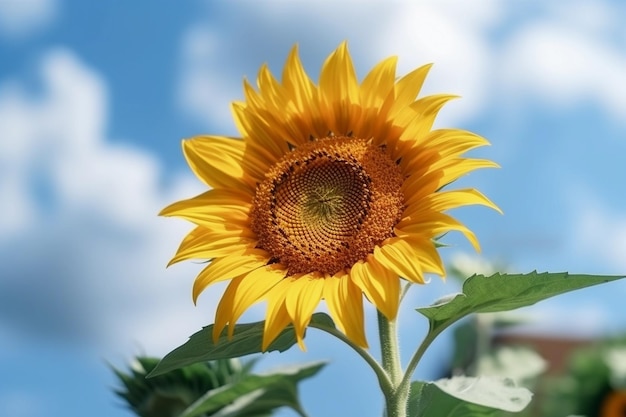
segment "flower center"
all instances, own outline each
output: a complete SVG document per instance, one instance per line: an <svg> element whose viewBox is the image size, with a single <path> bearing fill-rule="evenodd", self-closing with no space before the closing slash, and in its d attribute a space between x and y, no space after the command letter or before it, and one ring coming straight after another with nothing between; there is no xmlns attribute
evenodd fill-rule
<svg viewBox="0 0 626 417"><path fill-rule="evenodd" d="M299 147L287 154L272 167L261 184L257 188L251 215L252 229L259 238L258 246L269 252L274 260L286 266L290 275L315 272L332 275L351 266L373 252L375 246L393 235L393 228L400 219L404 206L401 188L403 177L397 164L386 154L385 150L370 144L365 140L345 137L330 137L308 143Z"/></svg>

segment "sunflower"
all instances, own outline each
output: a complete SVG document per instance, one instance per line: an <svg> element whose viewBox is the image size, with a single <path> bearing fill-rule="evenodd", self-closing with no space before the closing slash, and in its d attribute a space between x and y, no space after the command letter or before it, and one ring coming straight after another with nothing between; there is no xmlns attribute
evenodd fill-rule
<svg viewBox="0 0 626 417"><path fill-rule="evenodd" d="M444 211L462 206L477 204L499 209L476 189L442 190L445 186L475 169L498 166L489 160L463 158L465 151L489 144L484 138L467 131L452 129L431 130L439 109L455 96L442 94L416 98L431 65L422 66L396 81L396 57L390 57L377 64L359 85L345 41L325 60L317 86L305 72L295 46L289 54L280 83L265 65L259 70L256 89L244 80L245 101L231 104L235 123L242 137L200 136L183 141L183 152L192 171L210 188L206 193L170 205L159 214L184 218L197 225L184 239L170 264L189 259L211 260L194 281L193 300L209 285L220 281L231 280L217 308L213 336L217 340L225 327L232 338L235 324L247 308L260 301L268 302L262 346L264 351L286 326L292 323L301 349L305 330L319 302L323 299L338 328L355 344L367 347L364 328L363 295L390 321L396 317L399 306L401 279L422 285L425 274L445 274L435 238L450 231L461 231L478 251L479 245L474 233Z"/></svg>

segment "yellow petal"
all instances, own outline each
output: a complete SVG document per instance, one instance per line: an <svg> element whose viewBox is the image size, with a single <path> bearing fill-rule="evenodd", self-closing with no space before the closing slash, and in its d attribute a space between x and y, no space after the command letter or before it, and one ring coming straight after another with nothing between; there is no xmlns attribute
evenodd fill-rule
<svg viewBox="0 0 626 417"><path fill-rule="evenodd" d="M246 156L250 156L245 160L249 163L246 168L247 172L254 173L260 182L269 168L267 161L273 161L280 157L286 149L280 148L274 148L271 153L263 143L267 142L267 128L271 130L272 141L279 141L296 145L304 143L308 140L312 127L311 117L306 117L311 111L294 111L294 103L290 101L282 104L281 107L276 107L277 103L268 103L258 96L252 87L247 82L243 84L246 97L246 104L239 106L247 110L236 109L243 115L250 114L262 121L264 133L260 136L256 131L246 137Z"/></svg>
<svg viewBox="0 0 626 417"><path fill-rule="evenodd" d="M413 146L406 149L406 153L402 157L401 166L410 172L420 172L424 166L430 166L438 161L451 157L461 156L463 153L478 147L490 145L488 141L478 135L463 130L453 129L441 129L432 131L417 142Z"/></svg>
<svg viewBox="0 0 626 417"><path fill-rule="evenodd" d="M382 313L390 320L395 319L399 305L400 282L397 272L384 267L378 263L374 256L368 255L366 262L360 261L351 268L350 275L351 278L357 286L361 288L370 301L375 305L378 310Z"/></svg>
<svg viewBox="0 0 626 417"><path fill-rule="evenodd" d="M285 304L288 313L294 326L298 343L301 349L305 350L303 339L305 330L309 323L312 315L319 303L322 297L325 278L308 274L299 277L294 281L286 295Z"/></svg>
<svg viewBox="0 0 626 417"><path fill-rule="evenodd" d="M422 235L410 235L403 239L408 243L408 247L413 250L412 255L414 257L419 261L423 273L433 273L441 276L445 276L445 270L443 262L435 245L430 238L430 237Z"/></svg>
<svg viewBox="0 0 626 417"><path fill-rule="evenodd" d="M243 88L244 92L245 102L241 104L243 107L247 106L256 110L265 109L266 104L267 105L261 96L254 88L246 78L244 78L243 83Z"/></svg>
<svg viewBox="0 0 626 417"><path fill-rule="evenodd" d="M427 175L431 173L439 173L439 178L435 183L439 189L453 182L467 174L478 169L489 168L500 168L499 164L486 159L460 158L443 160L431 166Z"/></svg>
<svg viewBox="0 0 626 417"><path fill-rule="evenodd" d="M295 279L291 277L287 277L275 285L266 295L267 301L267 309L262 346L262 350L265 351L287 326L291 321L285 305L285 297Z"/></svg>
<svg viewBox="0 0 626 417"><path fill-rule="evenodd" d="M268 291L285 277L286 271L282 265L276 264L272 264L254 270L249 273L241 280L230 284L228 290L233 291L233 299L230 313L228 333L229 337L233 337L234 327L237 321L246 310L261 299L265 294Z"/></svg>
<svg viewBox="0 0 626 417"><path fill-rule="evenodd" d="M401 78L396 84L394 93L395 99L391 109L390 110L390 117L395 117L398 112L411 104L415 100L421 89L432 64L427 64L416 69Z"/></svg>
<svg viewBox="0 0 626 417"><path fill-rule="evenodd" d="M176 202L163 209L159 214L163 216L174 216L184 218L197 224L220 222L231 223L233 222L243 224L247 222L251 205L251 196L229 190L219 189L213 189L192 198Z"/></svg>
<svg viewBox="0 0 626 417"><path fill-rule="evenodd" d="M437 95L427 96L419 99L409 106L398 110L392 120L397 127L398 131L396 135L388 139L388 150L393 160L395 160L410 156L411 148L422 145L425 136L429 134L438 112L444 103L457 96L441 94ZM402 164L404 168L408 164Z"/></svg>
<svg viewBox="0 0 626 417"><path fill-rule="evenodd" d="M279 83L273 76L265 64L259 73L257 82L265 104L264 108L258 109L251 109L269 124L274 129L275 141L281 140L293 143L293 141L298 139L287 135L294 133L288 121L287 113L299 113L295 106L292 96L287 88Z"/></svg>
<svg viewBox="0 0 626 417"><path fill-rule="evenodd" d="M354 112L360 109L356 106L359 102L359 90L356 75L350 55L347 48L347 44L344 41L327 59L322 68L320 75L320 104L323 106L321 115L325 120L327 124L328 130L337 134L345 134L354 130L352 124L359 117Z"/></svg>
<svg viewBox="0 0 626 417"><path fill-rule="evenodd" d="M409 207L404 211L403 216L410 217L421 211L429 211L440 212L451 209L469 205L482 205L493 209L502 214L500 209L484 195L475 189L462 189L457 190L438 192L425 197Z"/></svg>
<svg viewBox="0 0 626 417"><path fill-rule="evenodd" d="M395 69L397 57L391 57L377 64L365 78L360 87L361 110L358 122L352 127L354 137L368 138L372 138L375 145L379 146L395 140L389 132L388 112L395 99L394 94ZM354 118L358 114L354 112Z"/></svg>
<svg viewBox="0 0 626 417"><path fill-rule="evenodd" d="M459 98L459 96L451 94L436 94L432 95L426 96L417 100L408 107L422 118L422 124L425 124L426 120L430 121L428 128L429 133L432 126L432 122L438 113L445 104L451 100ZM427 135L419 135L423 137Z"/></svg>
<svg viewBox="0 0 626 417"><path fill-rule="evenodd" d="M393 56L386 59L377 64L364 79L360 88L361 104L365 107L379 107L385 99L394 88L396 68L397 61L397 57Z"/></svg>
<svg viewBox="0 0 626 417"><path fill-rule="evenodd" d="M267 65L268 64L263 64L260 69L257 78L257 86L259 87L259 91L265 102L274 109L285 109L289 102L284 86L280 84L272 74Z"/></svg>
<svg viewBox="0 0 626 417"><path fill-rule="evenodd" d="M242 164L244 152L244 144L242 140L216 136L198 136L183 141L183 152L190 167L197 177L211 187L216 188L229 188L253 192L255 184L245 174Z"/></svg>
<svg viewBox="0 0 626 417"><path fill-rule="evenodd" d="M254 143L263 147L272 154L272 161L276 161L289 151L287 143L282 140L276 140L275 130L278 126L272 126L257 113L238 103L232 103L231 109L237 128L246 139L246 143Z"/></svg>
<svg viewBox="0 0 626 417"><path fill-rule="evenodd" d="M214 240L215 233L210 232L198 237L196 236L189 240L185 239L181 244L175 255L168 263L167 267L184 260L194 259L201 260L208 260L227 256L233 253L244 250L248 248L254 248L258 240L239 236L224 239Z"/></svg>
<svg viewBox="0 0 626 417"><path fill-rule="evenodd" d="M214 260L199 274L194 282L193 291L193 301L196 302L199 295L206 287L214 283L236 277L249 272L266 265L271 256L265 251L261 249L245 249L245 250Z"/></svg>
<svg viewBox="0 0 626 417"><path fill-rule="evenodd" d="M435 163L418 172L414 173L405 180L402 186L403 194L409 197L404 201L407 206L417 203L426 196L435 192L455 181L461 177L475 170L485 168L496 168L500 166L490 160L482 159L455 158L453 159L446 159Z"/></svg>
<svg viewBox="0 0 626 417"><path fill-rule="evenodd" d="M434 193L439 189L443 174L438 172L427 173L423 171L414 173L406 179L402 185L402 192L405 197L405 204L407 207L411 205L419 202L427 196Z"/></svg>
<svg viewBox="0 0 626 417"><path fill-rule="evenodd" d="M298 49L296 45L291 50L284 69L282 77L284 86L291 99L290 104L287 109L282 109L279 113L292 134L291 143L295 145L306 143L311 135L315 137L322 137L326 136L330 128L322 121L319 99L319 91L307 74L298 55Z"/></svg>
<svg viewBox="0 0 626 417"><path fill-rule="evenodd" d="M310 111L314 110L316 91L316 87L305 71L298 54L298 47L294 46L289 55L283 73L282 78L283 84L290 95L298 111Z"/></svg>
<svg viewBox="0 0 626 417"><path fill-rule="evenodd" d="M238 287L234 300L234 307L232 311L233 322L237 320L241 315L248 308L254 303L260 300L271 289L285 278L287 271L283 265L275 263L269 265L265 265L246 274L245 278Z"/></svg>
<svg viewBox="0 0 626 417"><path fill-rule="evenodd" d="M272 164L281 158L283 154L280 151L273 147L268 148L261 143L251 139L246 140L246 154L245 152L246 160L246 170L257 182L261 182ZM271 152L280 152L276 154Z"/></svg>
<svg viewBox="0 0 626 417"><path fill-rule="evenodd" d="M470 242L476 251L480 253L480 246L477 238L473 232L457 220L444 213L433 212L424 217L418 215L414 218L404 218L396 225L395 232L396 236L403 237L409 235L424 235L430 238L452 231L460 231Z"/></svg>
<svg viewBox="0 0 626 417"><path fill-rule="evenodd" d="M336 325L351 341L364 348L368 348L364 326L364 318L362 290L350 279L349 275L342 271L334 276L324 279L324 291L323 295L330 313Z"/></svg>
<svg viewBox="0 0 626 417"><path fill-rule="evenodd" d="M438 129L430 132L424 139L424 146L440 151L442 156L455 155L460 155L470 150L480 147L489 145L489 142L484 138L472 132L459 129Z"/></svg>
<svg viewBox="0 0 626 417"><path fill-rule="evenodd" d="M214 343L217 343L222 332L230 320L235 292L233 290L229 290L243 280L245 276L243 275L233 279L222 296L219 303L216 311L215 322L213 326L213 331L212 335Z"/></svg>
<svg viewBox="0 0 626 417"><path fill-rule="evenodd" d="M415 101L409 106L404 108L397 113L395 120L397 123L404 127L403 131L401 136L402 140L411 140L420 139L420 142L430 134L432 124L436 116L441 109L448 101L458 98L458 96L449 94L437 94L423 97Z"/></svg>
<svg viewBox="0 0 626 417"><path fill-rule="evenodd" d="M346 101L354 103L358 103L358 96L359 92L357 79L353 64L347 47L347 43L343 42L327 59L322 68L320 75L320 91L324 98L330 102L339 102Z"/></svg>
<svg viewBox="0 0 626 417"><path fill-rule="evenodd" d="M411 248L408 242L401 238L391 238L384 242L382 246L377 246L374 250L374 258L379 264L411 282L424 284L423 271L418 259L415 255L415 250Z"/></svg>

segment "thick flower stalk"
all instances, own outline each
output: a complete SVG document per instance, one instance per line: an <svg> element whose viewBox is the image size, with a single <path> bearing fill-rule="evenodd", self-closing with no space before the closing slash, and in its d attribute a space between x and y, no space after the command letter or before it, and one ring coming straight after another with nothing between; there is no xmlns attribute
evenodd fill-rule
<svg viewBox="0 0 626 417"><path fill-rule="evenodd" d="M462 157L466 151L489 144L484 138L465 130L431 128L439 109L454 96L444 94L416 98L431 65L422 66L396 81L396 56L383 60L359 83L345 42L326 59L317 85L307 76L294 46L279 82L264 65L260 70L256 89L244 80L245 101L233 103L232 110L241 138L198 136L183 142L183 151L191 169L209 188L207 192L164 208L161 215L182 217L197 225L183 241L171 263L192 259L211 260L194 281L193 302L206 287L220 281L231 280L217 309L213 337L217 338L227 326L231 336L236 322L249 306L261 301L268 302L262 349L266 349L287 325L293 324L301 348L305 331L317 306L323 299L337 326L353 344L366 348L363 309L363 295L390 321L395 319L399 307L401 279L423 285L425 274L445 275L435 239L448 231L459 231L479 250L475 234L445 211L462 206L477 204L499 209L476 189L445 190L447 185L475 169L497 166L492 161Z"/></svg>

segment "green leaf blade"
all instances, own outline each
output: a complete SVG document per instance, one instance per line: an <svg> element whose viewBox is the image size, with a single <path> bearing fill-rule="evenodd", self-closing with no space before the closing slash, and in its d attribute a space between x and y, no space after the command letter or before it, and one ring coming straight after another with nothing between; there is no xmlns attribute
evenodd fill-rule
<svg viewBox="0 0 626 417"><path fill-rule="evenodd" d="M197 417L209 414L219 416L238 417L269 414L273 410L287 405L301 414L302 412L298 397L297 385L301 380L312 377L320 371L325 364L324 362L316 362L316 363L287 367L270 374L260 375L250 375L232 384L210 391L185 410L179 417Z"/></svg>
<svg viewBox="0 0 626 417"><path fill-rule="evenodd" d="M471 313L481 313L507 311L531 305L548 298L571 291L617 280L625 277L620 276L580 275L564 273L542 273L532 272L528 274L495 274L491 276L475 275L467 279L463 285L463 292L455 295L440 303L427 307L416 309L436 325L449 324Z"/></svg>
<svg viewBox="0 0 626 417"><path fill-rule="evenodd" d="M533 394L525 388L515 386L511 379L494 377L454 377L450 379L441 379L433 383L417 382L412 382L410 401L408 412L409 417L417 417L430 415L440 417L487 417L499 415L501 411L520 412L530 403Z"/></svg>
<svg viewBox="0 0 626 417"><path fill-rule="evenodd" d="M236 325L233 338L229 341L225 331L220 337L217 343L213 343L212 335L213 325L205 327L191 336L187 342L167 354L148 375L149 378L195 363L230 358L237 358L248 355L262 352L261 348L263 335L264 321ZM287 350L297 343L293 326L288 326L268 348L266 352L277 351L282 352ZM328 327L335 327L332 320L326 313L314 313L310 323Z"/></svg>

